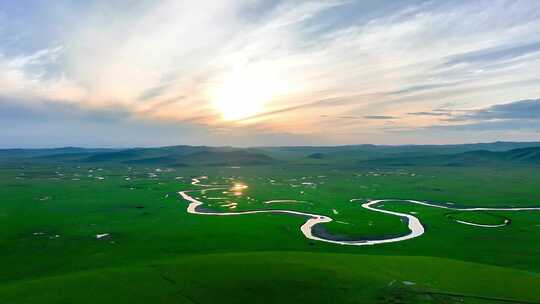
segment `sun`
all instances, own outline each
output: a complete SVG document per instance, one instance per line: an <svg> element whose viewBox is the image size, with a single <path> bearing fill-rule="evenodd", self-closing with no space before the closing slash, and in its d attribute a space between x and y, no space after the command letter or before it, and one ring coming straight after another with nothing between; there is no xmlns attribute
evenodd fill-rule
<svg viewBox="0 0 540 304"><path fill-rule="evenodd" d="M221 114L224 120L239 120L253 116L264 112L267 105L281 90L282 84L273 77L269 77L268 75L260 71L246 70L240 70L229 75L213 89L210 95L213 107Z"/></svg>

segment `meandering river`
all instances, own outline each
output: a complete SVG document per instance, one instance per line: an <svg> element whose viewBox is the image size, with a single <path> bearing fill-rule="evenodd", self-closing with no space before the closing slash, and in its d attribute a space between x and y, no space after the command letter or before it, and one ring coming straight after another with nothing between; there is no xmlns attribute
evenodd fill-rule
<svg viewBox="0 0 540 304"><path fill-rule="evenodd" d="M277 214L288 214L304 216L308 218L304 224L299 228L307 239L329 243L343 245L361 246L400 242L418 237L425 233L425 229L419 219L413 215L409 214L381 209L377 204L384 202L399 202L416 204L431 207L459 211L540 211L540 207L506 208L491 208L487 207L467 208L458 208L431 203L423 201L396 199L386 199L372 200L361 204L361 207L371 211L397 216L406 220L410 232L402 236L369 240L335 240L328 236L324 237L313 235L313 227L316 225L333 221L331 217L323 215L302 212L283 209L261 210L230 212L217 212L197 209L205 204L187 193L213 191L230 189L230 186L224 185L218 185L202 184L199 178L193 178L191 184L200 187L204 187L204 189L180 191L179 195L188 202L187 212L193 214L216 216L232 216L250 214L270 213ZM506 220L503 224L493 225L485 225L456 220L457 223L486 228L493 228L502 227L508 225L510 221ZM304 201L286 200L272 200L262 203L281 202L302 202ZM352 203L362 199L350 199Z"/></svg>

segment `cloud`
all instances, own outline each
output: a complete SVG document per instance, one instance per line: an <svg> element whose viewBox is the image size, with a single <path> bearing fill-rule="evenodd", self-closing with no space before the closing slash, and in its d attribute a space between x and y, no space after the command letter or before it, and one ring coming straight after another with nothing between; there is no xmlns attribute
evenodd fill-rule
<svg viewBox="0 0 540 304"><path fill-rule="evenodd" d="M368 115L363 117L366 119L383 120L397 119L398 118L393 116L379 115Z"/></svg>
<svg viewBox="0 0 540 304"><path fill-rule="evenodd" d="M65 146L69 145L85 147L121 147L144 146L160 146L175 145L181 143L195 145L215 145L226 146L267 145L277 142L290 145L295 144L310 144L321 143L318 139L308 135L299 135L282 132L275 132L267 130L240 130L232 128L208 127L203 128L196 124L188 122L150 120L132 115L128 109L117 108L113 109L92 109L82 108L76 105L67 106L51 100L44 100L28 105L17 100L0 98L0 148L24 147L28 148Z"/></svg>
<svg viewBox="0 0 540 304"><path fill-rule="evenodd" d="M410 87L409 87L386 93L389 95L399 95L413 93L432 90L436 89L445 88L453 86L460 84L460 82L453 82L451 83L441 83L423 84Z"/></svg>
<svg viewBox="0 0 540 304"><path fill-rule="evenodd" d="M85 121L77 112L93 113L112 119L186 125L192 134L202 134L194 129L245 131L245 143L254 139L255 130L261 134L274 132L302 137L311 136L349 142L363 140L354 134L360 126L384 139L386 132L379 126L391 119L396 128L424 128L424 119L437 126L447 118L459 121L494 119L502 110L490 107L508 100L522 100L540 95L540 87L536 86L540 64L540 42L531 39L540 27L540 2L495 0L463 1L304 1L300 2L270 1L151 1L110 2L102 0L87 2L60 1L53 4L37 4L35 10L25 8L25 4L2 2L0 9L0 97L14 100L30 113L44 107L43 100L60 114ZM257 104L254 112L234 120L225 118L217 105L220 92L229 92L231 82L236 91L254 91L259 94L230 94L222 108L236 107L241 110ZM492 112L485 114L435 111L451 101L455 108L481 108ZM257 102L246 97L263 96ZM320 121L321 113L327 116L324 123Z"/></svg>
<svg viewBox="0 0 540 304"><path fill-rule="evenodd" d="M448 131L459 131L463 132L470 131L479 132L506 131L512 131L517 132L525 130L530 131L540 131L540 125L538 121L530 120L500 120L498 121L481 121L469 123L454 125L437 125L431 126L425 129Z"/></svg>
<svg viewBox="0 0 540 304"><path fill-rule="evenodd" d="M67 104L52 100L34 100L29 104L23 100L19 100L11 98L0 97L0 117L3 121L7 121L19 124L33 120L39 122L45 123L57 120L78 122L93 123L116 122L132 118L132 113L128 108L124 108L120 106L116 106L111 108L86 108L78 104Z"/></svg>
<svg viewBox="0 0 540 304"><path fill-rule="evenodd" d="M501 131L508 131L531 130L536 131L540 130L540 99L535 99L531 100L524 100L516 101L504 104L499 104L480 109L461 111L461 113L444 120L453 124L434 125L427 128L432 129L458 131L474 131L478 132Z"/></svg>
<svg viewBox="0 0 540 304"><path fill-rule="evenodd" d="M421 111L419 112L413 112L407 113L408 115L423 116L446 116L451 115L447 112L437 111L429 112L425 111Z"/></svg>
<svg viewBox="0 0 540 304"><path fill-rule="evenodd" d="M535 42L522 45L503 48L496 47L483 49L471 52L461 54L450 57L448 61L444 64L449 65L468 64L490 62L495 62L500 63L501 61L505 61L540 52L540 41Z"/></svg>
<svg viewBox="0 0 540 304"><path fill-rule="evenodd" d="M498 104L486 108L475 110L466 111L465 113L452 117L451 121L470 121L468 120L477 121L502 120L539 120L540 124L540 99L531 99L527 100L516 101L504 104Z"/></svg>

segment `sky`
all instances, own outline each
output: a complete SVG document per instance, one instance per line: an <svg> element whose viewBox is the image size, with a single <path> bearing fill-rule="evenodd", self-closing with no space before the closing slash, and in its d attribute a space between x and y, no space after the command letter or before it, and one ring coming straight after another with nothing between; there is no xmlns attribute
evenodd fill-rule
<svg viewBox="0 0 540 304"><path fill-rule="evenodd" d="M87 147L117 147L177 145L248 146L374 144L436 144L505 141L540 141L540 0L395 1L391 0L261 1L257 0L135 1L0 0L0 148L76 146Z"/></svg>

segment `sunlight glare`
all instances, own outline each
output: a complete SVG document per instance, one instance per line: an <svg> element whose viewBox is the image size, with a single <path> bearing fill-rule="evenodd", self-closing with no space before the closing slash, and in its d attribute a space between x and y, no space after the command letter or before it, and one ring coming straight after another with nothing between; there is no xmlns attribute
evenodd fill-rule
<svg viewBox="0 0 540 304"><path fill-rule="evenodd" d="M237 120L256 115L265 111L265 107L285 86L274 77L268 76L272 74L267 71L248 70L236 71L230 75L213 90L210 97L216 110L220 112L224 120Z"/></svg>
<svg viewBox="0 0 540 304"><path fill-rule="evenodd" d="M237 196L241 196L244 189L248 188L248 186L244 184L240 183L236 183L232 186L231 190L233 191L233 195Z"/></svg>

